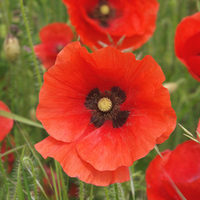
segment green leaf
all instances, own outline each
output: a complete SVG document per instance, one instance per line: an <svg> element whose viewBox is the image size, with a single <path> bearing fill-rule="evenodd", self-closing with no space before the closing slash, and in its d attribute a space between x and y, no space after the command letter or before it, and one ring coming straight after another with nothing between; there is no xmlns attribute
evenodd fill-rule
<svg viewBox="0 0 200 200"><path fill-rule="evenodd" d="M38 123L23 117L9 112L2 110L0 110L0 116L6 117L7 118L12 119L19 122L29 125L41 128L43 128L43 127L42 125Z"/></svg>

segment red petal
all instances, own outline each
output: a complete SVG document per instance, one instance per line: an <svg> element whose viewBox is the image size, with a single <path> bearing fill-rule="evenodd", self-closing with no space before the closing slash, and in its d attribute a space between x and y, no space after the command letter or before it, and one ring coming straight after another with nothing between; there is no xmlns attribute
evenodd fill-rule
<svg viewBox="0 0 200 200"><path fill-rule="evenodd" d="M97 67L102 70L99 76L103 76L102 77L106 76L110 79L120 83L121 88L121 84L124 84L125 89L126 88L131 84L138 85L136 81L147 81L152 82L156 85L162 83L165 79L165 77L162 71L162 70L156 62L151 56L146 56L140 61L141 60L136 60L134 54L130 53L123 53L119 51L112 47L108 47L99 50L91 54L92 58L95 60L96 64ZM108 75L103 70L113 70ZM111 77L111 73L116 73L112 75Z"/></svg>
<svg viewBox="0 0 200 200"><path fill-rule="evenodd" d="M1 129L0 134L0 143L6 135L10 132L12 128L14 123L12 119L7 118L0 116L0 131ZM10 111L8 107L1 101L0 102L0 110L4 110L7 111L11 112Z"/></svg>
<svg viewBox="0 0 200 200"><path fill-rule="evenodd" d="M51 67L55 64L56 56L57 56L57 52L54 51L55 48L54 44L52 47L52 44L38 44L40 45L35 45L34 47L34 51L36 55L41 61L45 68L48 69Z"/></svg>
<svg viewBox="0 0 200 200"><path fill-rule="evenodd" d="M60 163L63 168L63 169L69 176L73 177L77 177L81 180L87 183L93 184L99 186L106 186L110 184L115 183L124 182L129 180L129 172L128 168L123 166L113 171L103 171L101 172L93 168L93 166L82 160L77 153L76 148L76 142L71 143L67 143L61 142L56 140L51 137L49 137L35 145L36 150L45 158L49 157L53 157L55 159Z"/></svg>
<svg viewBox="0 0 200 200"><path fill-rule="evenodd" d="M170 134L172 133L176 126L176 118L177 120L176 114L172 107L171 108L171 103L169 93L167 89L163 88L163 86L162 85L155 96L156 100L161 103L161 108L163 105L164 112L163 114L165 118L167 127L165 132L159 137L156 139L156 143L160 144L162 143L169 138Z"/></svg>
<svg viewBox="0 0 200 200"><path fill-rule="evenodd" d="M175 38L175 51L177 56L183 63L188 69L192 76L196 79L200 81L200 72L199 67L200 61L198 57L199 57L200 49L198 44L200 40L200 28L199 30L200 22L200 12L199 12L192 15L184 18L177 27Z"/></svg>
<svg viewBox="0 0 200 200"><path fill-rule="evenodd" d="M200 66L199 68L200 64L200 56L198 55L194 56L191 56L186 58L185 61L188 67L188 69L190 73L196 80L200 81Z"/></svg>
<svg viewBox="0 0 200 200"><path fill-rule="evenodd" d="M37 110L37 118L42 122L44 127L51 136L57 139L62 141L69 142L76 139L81 136L89 124L91 115L90 111L86 109L84 105L86 96L94 86L93 81L97 82L99 80L96 80L93 72L90 68L90 64L85 61L76 50L80 47L80 51L86 51L84 47L83 49L78 43L68 44L58 56L56 63L56 67L51 68L45 73L44 78L44 83L41 89L39 97L39 104ZM63 54L66 59L63 61ZM88 75L91 78L87 80Z"/></svg>
<svg viewBox="0 0 200 200"><path fill-rule="evenodd" d="M171 151L169 150L167 150L163 152L162 153L163 158L158 155L153 160L148 167L147 171L146 172L146 178L147 190L147 194L148 200L172 200L172 197L168 194L167 190L163 187L163 183L162 182L164 174L164 167L168 160L170 155L171 155Z"/></svg>
<svg viewBox="0 0 200 200"><path fill-rule="evenodd" d="M73 39L73 33L71 29L67 24L63 23L52 23L42 28L40 32L40 36L42 43L59 43L61 42L66 45L67 44Z"/></svg>

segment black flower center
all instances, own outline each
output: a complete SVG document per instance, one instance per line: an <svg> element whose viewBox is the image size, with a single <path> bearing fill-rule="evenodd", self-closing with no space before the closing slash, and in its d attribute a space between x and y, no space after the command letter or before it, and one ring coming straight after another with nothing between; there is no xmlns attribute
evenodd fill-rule
<svg viewBox="0 0 200 200"><path fill-rule="evenodd" d="M117 88L116 86L111 88L111 91L105 91L104 93L100 92L98 88L95 88L90 91L86 97L85 103L85 107L91 110L92 116L90 121L94 124L94 126L98 128L102 126L106 120L112 120L113 126L114 128L118 128L123 126L126 122L129 116L130 112L125 110L126 111L122 111L120 110L120 106L126 99L126 93L118 87Z"/></svg>
<svg viewBox="0 0 200 200"><path fill-rule="evenodd" d="M109 26L108 21L109 19L114 17L115 15L115 10L110 6L106 0L99 0L99 2L96 6L92 11L92 12L89 13L89 17L93 19L97 19L102 27L107 27Z"/></svg>

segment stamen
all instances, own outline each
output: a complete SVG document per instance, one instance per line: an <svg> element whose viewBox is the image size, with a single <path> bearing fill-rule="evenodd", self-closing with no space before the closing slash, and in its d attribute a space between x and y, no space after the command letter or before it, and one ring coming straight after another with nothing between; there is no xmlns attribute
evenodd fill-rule
<svg viewBox="0 0 200 200"><path fill-rule="evenodd" d="M104 15L108 15L110 13L110 9L108 5L104 5L100 6L100 12Z"/></svg>
<svg viewBox="0 0 200 200"><path fill-rule="evenodd" d="M111 88L111 91L107 90L103 91L105 92L100 92L98 88L93 89L87 94L86 99L84 104L86 108L91 110L92 115L90 121L97 128L101 127L106 121L111 120L113 125L113 128L119 128L123 126L126 122L129 116L130 112L126 110L121 111L120 109L120 105L126 100L126 94L119 86L115 86Z"/></svg>
<svg viewBox="0 0 200 200"><path fill-rule="evenodd" d="M100 99L98 103L98 107L100 111L105 112L107 112L111 110L112 108L112 101L108 98L104 97Z"/></svg>

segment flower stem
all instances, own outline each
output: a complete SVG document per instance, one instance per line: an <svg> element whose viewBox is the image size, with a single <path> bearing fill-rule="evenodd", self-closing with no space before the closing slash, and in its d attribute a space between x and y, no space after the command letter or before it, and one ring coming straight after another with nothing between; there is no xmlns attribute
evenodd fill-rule
<svg viewBox="0 0 200 200"><path fill-rule="evenodd" d="M106 200L109 200L108 188L107 187L103 187L105 188Z"/></svg>
<svg viewBox="0 0 200 200"><path fill-rule="evenodd" d="M79 198L80 200L84 200L84 191L82 190L84 190L83 186L83 182L81 181L79 181Z"/></svg>
<svg viewBox="0 0 200 200"><path fill-rule="evenodd" d="M22 13L23 19L24 21L27 34L29 43L31 50L31 52L35 68L38 80L39 85L41 88L42 84L42 81L40 73L39 68L34 51L33 44L30 32L29 26L25 13L24 4L23 6L23 2L24 1L20 0L20 5Z"/></svg>
<svg viewBox="0 0 200 200"><path fill-rule="evenodd" d="M9 33L10 21L11 16L10 18L9 7L9 1L2 0L0 3L0 10L2 14L2 19L3 23L1 23L6 25L6 34L7 34Z"/></svg>
<svg viewBox="0 0 200 200"><path fill-rule="evenodd" d="M130 181L130 185L132 194L133 200L135 200L135 192L133 179L132 174L131 167L129 167Z"/></svg>
<svg viewBox="0 0 200 200"><path fill-rule="evenodd" d="M88 200L92 200L93 198L93 185L91 185L90 194L90 199Z"/></svg>
<svg viewBox="0 0 200 200"><path fill-rule="evenodd" d="M115 192L115 196L116 198L114 199L119 200L119 194L117 184L114 184Z"/></svg>
<svg viewBox="0 0 200 200"><path fill-rule="evenodd" d="M4 181L5 188L7 193L7 200L8 200L10 195L9 190L9 188L7 180L5 176L5 172L3 166L1 158L0 159L0 168L1 176L3 177Z"/></svg>

